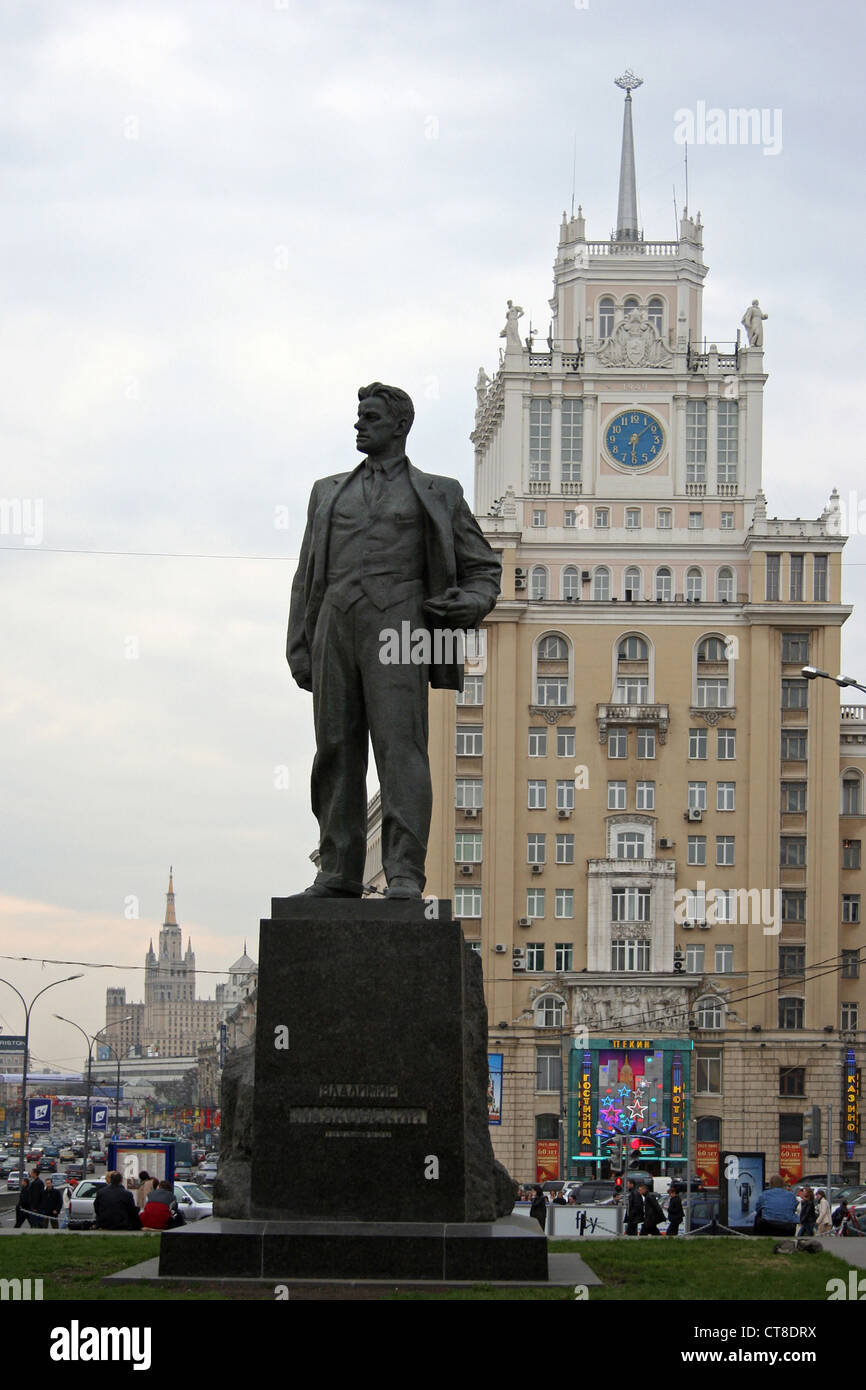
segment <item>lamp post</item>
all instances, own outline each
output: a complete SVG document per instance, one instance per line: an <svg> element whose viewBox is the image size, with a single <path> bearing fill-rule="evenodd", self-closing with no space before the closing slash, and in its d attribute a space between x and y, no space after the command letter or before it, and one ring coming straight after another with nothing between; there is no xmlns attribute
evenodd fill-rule
<svg viewBox="0 0 866 1390"><path fill-rule="evenodd" d="M88 1041L87 1090L85 1119L83 1177L87 1178L87 1167L89 1156L89 1147L91 1104L92 1058L92 1049L100 1034L110 1027L130 1021L131 1017L114 1021L98 1031L95 1035L91 1036L78 1024L62 1016L54 1014L55 1018L77 1028ZM120 1060L116 1050L112 1048L118 1060L118 1092L119 1090L119 1080Z"/></svg>
<svg viewBox="0 0 866 1390"><path fill-rule="evenodd" d="M813 680L817 678L824 678L832 681L842 688L852 687L866 693L866 687L855 679L841 674L834 676L829 672L821 669L805 665L801 670L801 674L808 680Z"/></svg>
<svg viewBox="0 0 866 1390"><path fill-rule="evenodd" d="M37 999L50 988L84 977L78 974L53 982L37 992L28 1006L21 992L6 979L0 979L0 983L6 984L17 994L25 1009L25 1026L23 1066L22 1070L20 1143L18 1173L19 1171L19 1192L23 1182L25 1146L25 1134L29 1128L27 1112L27 1087L30 1015Z"/></svg>

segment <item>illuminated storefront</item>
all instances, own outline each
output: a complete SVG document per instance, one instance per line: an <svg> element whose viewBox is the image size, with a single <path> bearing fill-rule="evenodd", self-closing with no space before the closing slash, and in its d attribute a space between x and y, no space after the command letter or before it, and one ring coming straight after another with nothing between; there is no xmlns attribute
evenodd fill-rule
<svg viewBox="0 0 866 1390"><path fill-rule="evenodd" d="M686 1160L692 1042L688 1040L633 1038L611 1038L572 1048L569 1055L568 1108L568 1176L607 1173L607 1165L623 1144L628 1146L630 1167L673 1173L684 1171Z"/></svg>

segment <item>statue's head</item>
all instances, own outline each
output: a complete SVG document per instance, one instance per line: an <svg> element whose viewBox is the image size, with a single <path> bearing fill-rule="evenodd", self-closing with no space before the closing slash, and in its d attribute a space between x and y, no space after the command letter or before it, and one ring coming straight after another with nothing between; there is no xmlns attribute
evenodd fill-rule
<svg viewBox="0 0 866 1390"><path fill-rule="evenodd" d="M405 442L414 420L414 407L410 396L401 389L378 382L374 382L358 390L359 407L356 425L357 447L360 452L372 455L382 452L398 442Z"/></svg>

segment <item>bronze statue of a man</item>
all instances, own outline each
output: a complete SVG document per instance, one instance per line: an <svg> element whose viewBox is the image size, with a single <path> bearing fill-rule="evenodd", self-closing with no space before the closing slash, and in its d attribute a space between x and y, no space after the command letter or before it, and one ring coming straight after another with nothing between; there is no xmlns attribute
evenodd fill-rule
<svg viewBox="0 0 866 1390"><path fill-rule="evenodd" d="M352 471L331 476L314 483L290 608L286 657L297 685L312 692L317 749L312 770L312 806L320 827L320 869L308 895L328 897L361 897L366 853L368 741L372 743L381 788L383 864L390 898L419 898L423 891L432 799L428 754L427 686L462 690L463 664L441 639L457 630L474 629L491 610L500 591L501 564L476 523L457 480L419 472L405 456L405 443L415 415L411 399L403 390L376 382L358 391L357 448L366 458ZM430 638L402 644L402 659L395 660L384 634L395 632Z"/></svg>

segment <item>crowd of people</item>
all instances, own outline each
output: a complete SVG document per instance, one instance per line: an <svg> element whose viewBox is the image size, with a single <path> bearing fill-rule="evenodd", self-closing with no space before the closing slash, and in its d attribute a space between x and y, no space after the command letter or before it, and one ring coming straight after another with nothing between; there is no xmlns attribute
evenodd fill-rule
<svg viewBox="0 0 866 1390"><path fill-rule="evenodd" d="M185 1224L183 1213L179 1209L171 1183L151 1176L143 1169L138 1176L125 1179L120 1172L107 1172L105 1183L98 1186L93 1203L93 1228L99 1230L164 1230ZM33 1168L30 1177L23 1178L16 1208L15 1227L62 1229L68 1227L71 1202L71 1189L65 1186L62 1191L54 1188L51 1178L41 1179L37 1168Z"/></svg>

